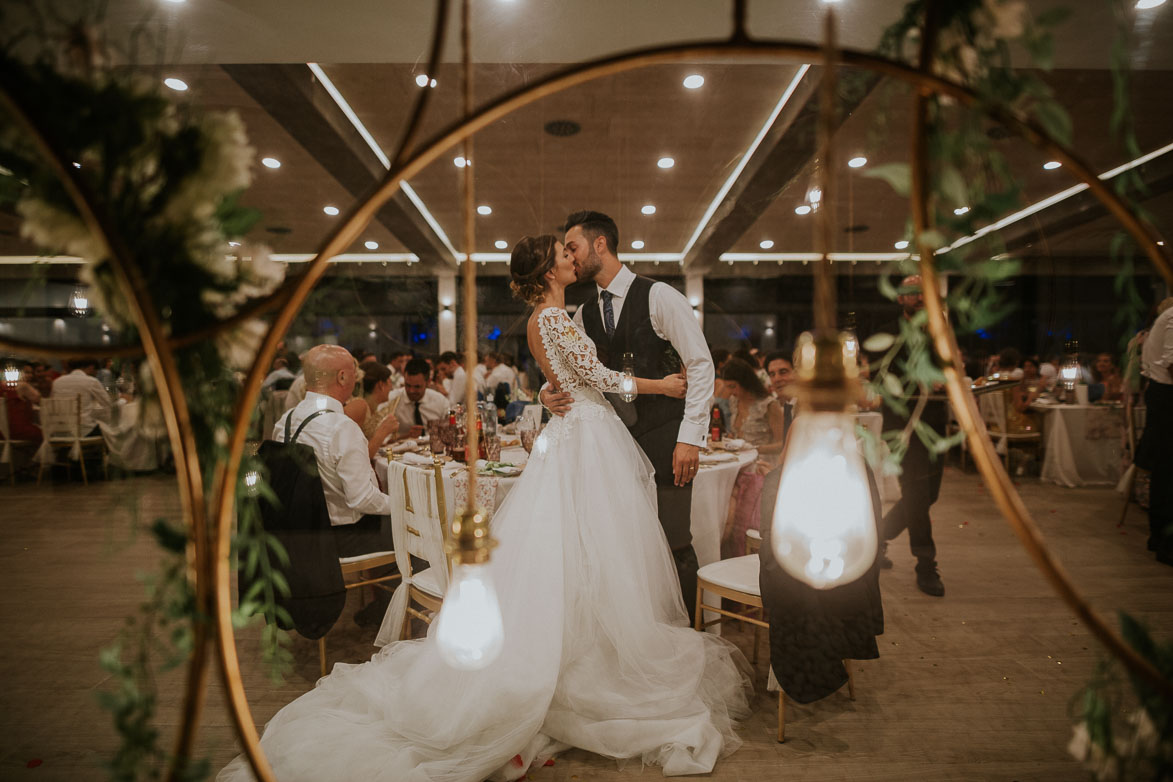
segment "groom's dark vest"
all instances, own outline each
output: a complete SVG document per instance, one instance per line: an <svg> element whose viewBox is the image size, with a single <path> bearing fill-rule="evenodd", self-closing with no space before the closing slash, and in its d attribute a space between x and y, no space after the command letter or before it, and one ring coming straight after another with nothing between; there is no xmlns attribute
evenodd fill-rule
<svg viewBox="0 0 1173 782"><path fill-rule="evenodd" d="M650 291L656 281L640 276L635 276L623 301L621 313L612 336L608 337L602 321L597 286L595 295L583 304L583 323L587 334L595 342L600 361L611 370L623 371L623 353L632 353L634 358L634 373L636 377L656 379L681 371L680 358L670 343L656 335L650 319ZM679 424L684 415L685 401L660 395L640 395L633 404L638 419L627 425L635 438L670 423ZM675 443L675 432L670 442Z"/></svg>

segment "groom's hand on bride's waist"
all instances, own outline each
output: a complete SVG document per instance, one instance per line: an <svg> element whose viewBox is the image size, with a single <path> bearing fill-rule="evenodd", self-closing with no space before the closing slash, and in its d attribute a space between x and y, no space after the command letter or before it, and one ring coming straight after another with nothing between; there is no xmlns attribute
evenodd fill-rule
<svg viewBox="0 0 1173 782"><path fill-rule="evenodd" d="M673 461L674 482L676 486L681 487L686 485L694 479L699 468L699 446L677 441L673 454Z"/></svg>
<svg viewBox="0 0 1173 782"><path fill-rule="evenodd" d="M544 387L539 394L541 404L553 414L560 416L564 415L570 411L572 404L572 394L564 392L558 392L549 387Z"/></svg>

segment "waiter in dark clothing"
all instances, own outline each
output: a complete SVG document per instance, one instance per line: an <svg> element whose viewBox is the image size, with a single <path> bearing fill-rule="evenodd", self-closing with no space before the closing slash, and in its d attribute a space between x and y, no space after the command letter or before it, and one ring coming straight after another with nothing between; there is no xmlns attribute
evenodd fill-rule
<svg viewBox="0 0 1173 782"><path fill-rule="evenodd" d="M939 597L944 595L944 587L938 572L935 545L932 535L930 508L937 500L943 476L944 454L932 454L917 434L911 433L899 480L902 497L884 517L881 530L882 538L880 561L883 568L891 568L893 563L886 556L887 541L892 540L907 528L911 552L916 558L916 582L919 589L926 594ZM909 320L924 308L920 275L911 275L903 279L897 301L902 309L900 318L881 331L897 335L901 333L900 319ZM946 429L948 410L946 401L943 397L926 401L919 419L943 437ZM884 431L906 428L920 398L918 393L905 400L909 414L902 414L885 405L882 410ZM893 364L901 370L908 359L907 345ZM940 396L941 388L928 390Z"/></svg>

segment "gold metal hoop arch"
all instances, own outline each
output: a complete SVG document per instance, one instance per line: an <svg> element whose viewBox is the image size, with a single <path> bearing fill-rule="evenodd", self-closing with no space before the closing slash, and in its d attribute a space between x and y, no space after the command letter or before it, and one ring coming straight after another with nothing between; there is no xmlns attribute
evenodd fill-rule
<svg viewBox="0 0 1173 782"><path fill-rule="evenodd" d="M354 241L404 180L418 174L451 147L512 112L544 97L593 80L647 66L720 58L767 58L790 63L823 63L825 53L816 45L785 40L749 40L740 29L731 40L695 42L634 51L574 66L504 96L435 135L419 151L391 168L370 196L351 207L302 274L237 315L194 334L167 339L143 285L110 224L81 183L12 96L7 79L0 73L0 101L17 117L61 178L93 233L106 241L120 286L131 305L152 371L161 378L160 397L177 461L184 510L190 523L197 604L212 608L217 651L232 716L245 753L258 779L274 782L274 775L261 749L242 684L231 622L230 546L236 476L244 448L246 424L278 342L325 271L328 260ZM211 506L211 536L205 523L201 476L185 402L172 351L175 347L214 335L246 319L277 310L241 390L230 435L228 458L216 468ZM955 366L956 341L934 286L925 284L926 309L935 346L945 362L948 392L980 471L1000 509L1036 563L1074 613L1110 651L1167 697L1173 697L1173 686L1123 642L1091 608L1053 556L994 453L970 391L963 386ZM1173 285L1173 264L1158 243L1159 234L1136 214L1072 151L1029 120L995 107L982 106L977 96L963 86L898 62L858 50L842 49L837 52L839 65L870 70L911 84L922 93L949 96L969 107L975 106L1063 164L1122 223L1168 283ZM176 748L179 765L189 758L202 706L208 636L206 624L197 620L196 643L187 678L183 722ZM19 343L27 352L61 356L65 348ZM926 283L934 277L931 257L922 252L921 264ZM914 194L914 211L924 202L924 176Z"/></svg>

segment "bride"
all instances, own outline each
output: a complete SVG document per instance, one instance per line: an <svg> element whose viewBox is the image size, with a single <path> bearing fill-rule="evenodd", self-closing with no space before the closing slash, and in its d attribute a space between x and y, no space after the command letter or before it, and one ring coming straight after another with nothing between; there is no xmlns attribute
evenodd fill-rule
<svg viewBox="0 0 1173 782"><path fill-rule="evenodd" d="M534 307L527 329L529 346L549 382L574 395L570 413L551 421L539 437L524 473L493 518L493 534L500 543L488 565L500 598L506 642L498 659L480 671L456 671L442 662L435 645L435 622L425 639L390 643L363 665L338 664L315 688L279 711L266 727L261 742L279 780L359 780L475 782L516 779L560 750L576 747L616 759L639 758L643 763L660 765L665 775L708 773L718 758L740 746L731 722L748 714L743 658L727 641L689 628L671 554L657 515L651 465L600 392L618 391L621 375L600 364L594 346L564 310L564 289L576 280L573 262L553 236L524 237L511 252L512 291ZM662 379L636 379L638 393L683 397L686 382L675 374ZM239 756L220 773L219 780L252 779L246 760Z"/></svg>

